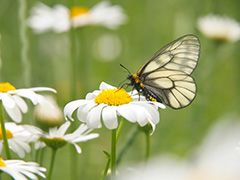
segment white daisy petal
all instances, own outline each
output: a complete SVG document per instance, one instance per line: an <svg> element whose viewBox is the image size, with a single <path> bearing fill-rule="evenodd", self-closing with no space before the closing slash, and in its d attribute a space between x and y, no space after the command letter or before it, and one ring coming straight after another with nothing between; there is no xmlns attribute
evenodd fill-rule
<svg viewBox="0 0 240 180"><path fill-rule="evenodd" d="M79 107L87 103L86 102L85 100L77 100L73 101L67 104L64 108L64 115L66 119L67 117L71 119L73 121L74 121L72 117L73 112Z"/></svg>
<svg viewBox="0 0 240 180"><path fill-rule="evenodd" d="M74 142L84 142L89 140L94 139L100 136L98 135L100 134L94 133L91 134L83 136L80 136L75 139L74 138Z"/></svg>
<svg viewBox="0 0 240 180"><path fill-rule="evenodd" d="M86 96L86 100L91 100L95 99L97 93L98 95L99 93L100 92L97 92L93 93L88 93Z"/></svg>
<svg viewBox="0 0 240 180"><path fill-rule="evenodd" d="M85 105L81 108L78 108L77 112L77 116L80 121L82 122L86 122L88 112L97 105L96 104L94 101L88 101L89 103Z"/></svg>
<svg viewBox="0 0 240 180"><path fill-rule="evenodd" d="M102 82L99 87L100 90L104 90L103 89L105 90L110 89L115 89L116 87L110 85L104 82Z"/></svg>
<svg viewBox="0 0 240 180"><path fill-rule="evenodd" d="M139 125L143 127L144 126L148 123L149 116L148 109L147 111L144 107L138 106L140 107L136 107L138 111L137 117L137 121Z"/></svg>
<svg viewBox="0 0 240 180"><path fill-rule="evenodd" d="M14 95L12 97L16 103L23 113L26 113L28 110L27 104L26 103L21 97Z"/></svg>
<svg viewBox="0 0 240 180"><path fill-rule="evenodd" d="M57 131L58 131L57 127L56 126L54 127L49 129L49 137L51 138L56 137L60 137Z"/></svg>
<svg viewBox="0 0 240 180"><path fill-rule="evenodd" d="M87 119L86 117L87 126L90 128L100 128L102 127L101 122L101 115L102 109L107 105L103 104L101 104L91 109L89 113L87 113Z"/></svg>
<svg viewBox="0 0 240 180"><path fill-rule="evenodd" d="M12 108L17 104L15 102L10 95L6 93L2 93L1 96L2 102L4 107Z"/></svg>
<svg viewBox="0 0 240 180"><path fill-rule="evenodd" d="M130 105L126 104L128 105L121 105L117 107L117 111L119 114L120 115L129 121L133 123L134 123L138 120L136 120L137 116L134 106Z"/></svg>
<svg viewBox="0 0 240 180"><path fill-rule="evenodd" d="M143 102L139 102L141 103L137 103L136 105L138 104L142 106L140 107L145 107L147 109L148 109L147 115L148 113L148 118L154 123L156 124L159 123L159 115L158 111L155 107L150 104L147 104Z"/></svg>
<svg viewBox="0 0 240 180"><path fill-rule="evenodd" d="M152 127L152 131L150 135L152 135L155 131L156 125L151 121L148 122L150 123Z"/></svg>
<svg viewBox="0 0 240 180"><path fill-rule="evenodd" d="M29 89L20 89L16 90L13 92L20 96L24 97L31 100L34 105L36 105L38 101L37 102L36 93L35 92Z"/></svg>
<svg viewBox="0 0 240 180"><path fill-rule="evenodd" d="M9 108L6 106L4 106L5 109L8 114L11 118L13 120L18 123L20 123L22 120L22 115L18 107L16 106L12 107L14 108Z"/></svg>
<svg viewBox="0 0 240 180"><path fill-rule="evenodd" d="M29 162L25 162L21 160L4 160L0 159L1 162L2 160L1 164L5 164L5 166L1 166L0 168L0 172L1 171L8 174L9 175L14 179L21 180L26 180L29 178L35 180L36 180L39 178L35 175L38 175L44 178L45 178L45 175L42 173L46 171L46 169L42 167L39 167L38 163Z"/></svg>
<svg viewBox="0 0 240 180"><path fill-rule="evenodd" d="M25 154L24 150L20 147L19 146L18 144L11 141L9 141L9 145L10 149L11 149L16 153L17 153L20 158L22 158L26 155Z"/></svg>
<svg viewBox="0 0 240 180"><path fill-rule="evenodd" d="M29 90L36 91L36 92L41 91L49 91L54 93L58 93L57 92L55 89L46 87L36 87L32 88L29 88Z"/></svg>
<svg viewBox="0 0 240 180"><path fill-rule="evenodd" d="M102 118L105 125L108 129L116 129L118 126L118 120L116 111L116 107L112 106L108 106L104 108L102 112Z"/></svg>
<svg viewBox="0 0 240 180"><path fill-rule="evenodd" d="M59 137L63 136L71 124L68 120L67 122L60 126L60 127L57 132L58 132Z"/></svg>

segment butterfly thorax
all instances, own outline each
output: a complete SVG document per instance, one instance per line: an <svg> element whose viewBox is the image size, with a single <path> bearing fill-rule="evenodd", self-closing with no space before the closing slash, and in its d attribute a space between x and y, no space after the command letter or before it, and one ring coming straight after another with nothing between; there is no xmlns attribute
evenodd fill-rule
<svg viewBox="0 0 240 180"><path fill-rule="evenodd" d="M138 92L143 94L146 98L147 100L154 101L162 102L160 98L154 94L151 90L147 89L139 78L135 73L134 75L130 75L129 74L128 79L131 81L129 85L133 86Z"/></svg>
<svg viewBox="0 0 240 180"><path fill-rule="evenodd" d="M142 90L144 87L144 86L141 82L141 81L137 75L135 74L131 75L130 76L129 74L128 79L131 81L129 85L134 87L134 89L135 87L137 91L142 92Z"/></svg>

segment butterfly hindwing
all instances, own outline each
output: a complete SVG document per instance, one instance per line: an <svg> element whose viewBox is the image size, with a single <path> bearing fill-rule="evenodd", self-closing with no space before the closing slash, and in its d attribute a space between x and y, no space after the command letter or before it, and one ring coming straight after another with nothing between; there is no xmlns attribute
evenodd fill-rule
<svg viewBox="0 0 240 180"><path fill-rule="evenodd" d="M193 35L186 35L170 43L160 50L155 54L138 70L137 75L143 86L153 93L167 105L175 109L183 108L191 103L195 97L196 93L196 85L194 79L190 76L193 71L196 67L199 56L200 48L200 44L198 38Z"/></svg>

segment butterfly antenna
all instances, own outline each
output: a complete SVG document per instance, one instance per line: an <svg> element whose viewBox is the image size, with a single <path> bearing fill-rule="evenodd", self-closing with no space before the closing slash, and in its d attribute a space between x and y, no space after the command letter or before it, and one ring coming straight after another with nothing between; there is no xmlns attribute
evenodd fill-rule
<svg viewBox="0 0 240 180"><path fill-rule="evenodd" d="M130 75L131 73L126 67L121 64L119 65L124 68L126 71L127 69L127 71Z"/></svg>

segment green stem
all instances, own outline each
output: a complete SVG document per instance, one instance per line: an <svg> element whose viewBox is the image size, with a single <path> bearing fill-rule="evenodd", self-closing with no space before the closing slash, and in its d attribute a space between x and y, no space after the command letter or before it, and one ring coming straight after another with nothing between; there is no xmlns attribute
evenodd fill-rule
<svg viewBox="0 0 240 180"><path fill-rule="evenodd" d="M105 150L104 152L107 158L107 163L105 168L103 174L102 180L106 180L106 178L109 168L111 160L110 157L111 159L109 152L108 154Z"/></svg>
<svg viewBox="0 0 240 180"><path fill-rule="evenodd" d="M79 80L82 84L82 88L81 90L84 94L88 92L91 88L92 80L92 71L91 58L89 58L91 53L89 51L88 44L89 44L87 36L87 29L85 28L79 28L78 31L79 52L79 60L78 65L80 68L78 76L79 76Z"/></svg>
<svg viewBox="0 0 240 180"><path fill-rule="evenodd" d="M117 157L116 163L119 164L122 158L122 157L131 145L133 142L133 141L138 133L139 131L137 126L134 126L134 128L131 132L128 139L127 140L123 147L121 148Z"/></svg>
<svg viewBox="0 0 240 180"><path fill-rule="evenodd" d="M2 100L0 100L0 119L2 134L3 139L4 143L5 150L7 158L7 159L11 159L11 156L9 148L7 136L5 126L4 118L3 113L3 109Z"/></svg>
<svg viewBox="0 0 240 180"><path fill-rule="evenodd" d="M112 135L111 150L111 178L114 179L116 175L116 129L113 129L112 131Z"/></svg>
<svg viewBox="0 0 240 180"><path fill-rule="evenodd" d="M51 180L53 169L55 159L56 155L56 153L57 149L52 148L52 150L51 163L50 168L48 176L48 180Z"/></svg>
<svg viewBox="0 0 240 180"><path fill-rule="evenodd" d="M120 135L120 133L124 124L124 120L121 116L121 120L117 130L116 137L116 141L117 143Z"/></svg>
<svg viewBox="0 0 240 180"><path fill-rule="evenodd" d="M76 35L76 29L72 28L71 29L70 33L71 41L71 71L70 70L71 74L70 81L71 85L70 83L71 89L71 99L76 99L77 93L77 79L76 81L77 75L77 60L78 58L76 50L77 52L77 45L78 47L77 43L76 38L77 40Z"/></svg>
<svg viewBox="0 0 240 180"><path fill-rule="evenodd" d="M31 64L29 59L27 55L29 45L28 43L26 27L26 14L27 4L27 0L19 0L19 21L19 29L21 45L21 58L23 66L23 81L26 87L30 87L31 83Z"/></svg>
<svg viewBox="0 0 240 180"><path fill-rule="evenodd" d="M146 148L145 161L148 161L150 153L150 137L149 133L145 133L146 137Z"/></svg>

